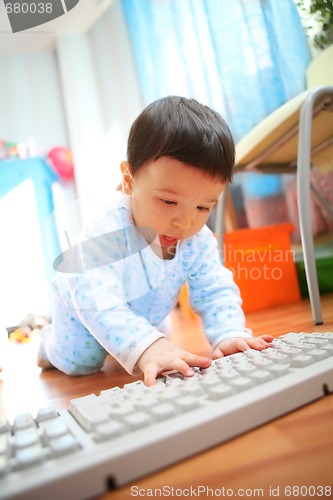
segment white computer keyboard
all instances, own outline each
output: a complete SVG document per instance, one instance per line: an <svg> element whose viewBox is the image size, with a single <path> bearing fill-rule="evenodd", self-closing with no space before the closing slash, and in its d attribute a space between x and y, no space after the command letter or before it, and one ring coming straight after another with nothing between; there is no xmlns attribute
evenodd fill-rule
<svg viewBox="0 0 333 500"><path fill-rule="evenodd" d="M261 352L252 350L216 360L209 369L197 370L194 377L185 379L178 374L171 374L159 380L154 388L148 388L140 381L103 391L98 396L94 394L72 400L68 409L58 412L51 408L41 408L36 415L20 414L10 423L4 420L0 422L0 498L83 500L103 493L109 489L132 482L136 479L213 446L317 399L333 391L333 332L301 334L291 333L274 340L271 347Z"/></svg>

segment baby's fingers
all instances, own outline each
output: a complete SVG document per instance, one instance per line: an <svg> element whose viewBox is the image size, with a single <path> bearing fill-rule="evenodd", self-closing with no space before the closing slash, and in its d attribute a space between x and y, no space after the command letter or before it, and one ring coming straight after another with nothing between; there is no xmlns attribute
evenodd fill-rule
<svg viewBox="0 0 333 500"><path fill-rule="evenodd" d="M144 382L146 386L150 387L154 385L159 372L157 365L153 363L147 363L144 369Z"/></svg>
<svg viewBox="0 0 333 500"><path fill-rule="evenodd" d="M192 367L208 368L211 364L211 360L200 356L188 353L182 358L175 358L175 359L171 368L177 371L182 375L186 377L190 377L194 375L194 371Z"/></svg>
<svg viewBox="0 0 333 500"><path fill-rule="evenodd" d="M218 359L224 356L224 355L220 349L219 347L216 347L213 352L212 355L212 359Z"/></svg>
<svg viewBox="0 0 333 500"><path fill-rule="evenodd" d="M270 335L266 334L262 335L261 334L259 338L260 338L264 340L269 343L273 341L274 339L274 337Z"/></svg>
<svg viewBox="0 0 333 500"><path fill-rule="evenodd" d="M194 354L188 353L187 352L183 359L189 366L203 368L207 368L211 365L211 361L209 358Z"/></svg>
<svg viewBox="0 0 333 500"><path fill-rule="evenodd" d="M162 362L160 360L159 364L153 363L151 362L146 364L144 368L144 381L145 385L150 386L154 386L157 376L167 371L174 370L178 372L182 375L186 377L190 377L194 375L194 371L192 367L208 368L211 363L211 359L189 353L186 353L184 357L179 357L169 358Z"/></svg>
<svg viewBox="0 0 333 500"><path fill-rule="evenodd" d="M194 375L193 369L184 361L180 359L175 359L173 363L168 363L168 365L164 367L159 369L156 364L150 363L145 366L144 373L144 382L146 386L150 387L154 386L157 376L166 372L175 370L184 376L189 377Z"/></svg>
<svg viewBox="0 0 333 500"><path fill-rule="evenodd" d="M265 349L270 346L263 338L255 337L251 339L247 339L247 342L248 344L252 349L261 350Z"/></svg>

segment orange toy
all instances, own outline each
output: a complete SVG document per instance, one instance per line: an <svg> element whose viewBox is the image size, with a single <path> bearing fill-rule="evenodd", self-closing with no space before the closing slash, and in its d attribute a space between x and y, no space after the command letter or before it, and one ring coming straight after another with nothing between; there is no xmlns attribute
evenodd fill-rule
<svg viewBox="0 0 333 500"><path fill-rule="evenodd" d="M222 258L225 266L233 271L235 283L239 286L243 302L242 307L245 313L261 310L277 305L299 301L301 298L294 257L290 242L290 234L294 229L294 225L288 222L283 224L276 224L258 228L236 230L224 233L224 244ZM182 312L188 317L196 317L189 304L187 284L182 287L179 297L179 302Z"/></svg>
<svg viewBox="0 0 333 500"><path fill-rule="evenodd" d="M223 258L225 266L233 271L235 281L239 287L243 301L243 309L245 313L265 309L276 305L300 301L300 293L295 262L290 242L290 234L294 228L291 223L271 225L259 228L237 230L225 233L224 240Z"/></svg>

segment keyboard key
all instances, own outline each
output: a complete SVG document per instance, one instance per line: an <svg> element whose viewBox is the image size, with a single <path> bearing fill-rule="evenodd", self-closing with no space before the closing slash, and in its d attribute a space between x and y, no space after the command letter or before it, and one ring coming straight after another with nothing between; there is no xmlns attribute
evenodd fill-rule
<svg viewBox="0 0 333 500"><path fill-rule="evenodd" d="M20 414L15 417L13 426L15 430L26 429L24 428L32 427L36 427L36 425L35 421L30 413L22 413L24 414Z"/></svg>
<svg viewBox="0 0 333 500"><path fill-rule="evenodd" d="M15 458L15 469L22 469L39 463L46 459L47 450L40 445L36 445L17 450Z"/></svg>
<svg viewBox="0 0 333 500"><path fill-rule="evenodd" d="M291 366L294 367L303 367L313 363L313 357L310 355L303 354L295 357L291 359Z"/></svg>
<svg viewBox="0 0 333 500"><path fill-rule="evenodd" d="M125 391L121 392L123 393L105 394L104 392L98 396L98 400L96 400L96 403L93 403L93 406L98 405L102 412L108 412L109 408L115 406L120 406L123 404L128 403L130 402L132 397L129 392Z"/></svg>
<svg viewBox="0 0 333 500"><path fill-rule="evenodd" d="M119 387L117 386L110 389L102 390L100 393L100 397L104 399L108 399L110 401L116 399L121 395L122 395L124 391Z"/></svg>
<svg viewBox="0 0 333 500"><path fill-rule="evenodd" d="M71 434L67 433L67 434L61 436L57 438L51 440L49 444L51 454L56 457L70 453L75 451L79 449L79 444L75 438Z"/></svg>
<svg viewBox="0 0 333 500"><path fill-rule="evenodd" d="M273 378L272 373L266 370L257 370L248 374L248 377L257 384L259 383L263 383Z"/></svg>
<svg viewBox="0 0 333 500"><path fill-rule="evenodd" d="M95 429L95 433L93 439L97 442L103 442L104 440L113 438L122 434L125 432L126 426L122 423L115 420L111 420L107 422L97 426Z"/></svg>
<svg viewBox="0 0 333 500"><path fill-rule="evenodd" d="M267 358L261 357L260 358L254 359L252 360L252 364L256 367L262 369L262 368L266 369L269 367L273 365L273 361Z"/></svg>
<svg viewBox="0 0 333 500"><path fill-rule="evenodd" d="M271 348L273 348L278 350L282 347L285 347L286 345L286 343L281 339L283 338L277 338L279 339L274 339L270 344Z"/></svg>
<svg viewBox="0 0 333 500"><path fill-rule="evenodd" d="M263 357L267 358L275 363L289 364L289 359L287 355L282 353L275 349L269 348L263 352Z"/></svg>
<svg viewBox="0 0 333 500"><path fill-rule="evenodd" d="M288 364L277 364L269 367L266 369L274 375L272 376L281 376L289 372L290 370L290 364L288 361Z"/></svg>
<svg viewBox="0 0 333 500"><path fill-rule="evenodd" d="M241 365L237 367L237 371L241 374L248 375L252 373L252 372L256 372L257 370L256 366L250 363L246 363L248 364L241 364Z"/></svg>
<svg viewBox="0 0 333 500"><path fill-rule="evenodd" d="M220 384L219 386L209 387L207 390L207 394L210 399L214 400L218 400L224 398L225 398L231 395L235 392L232 388L231 386Z"/></svg>
<svg viewBox="0 0 333 500"><path fill-rule="evenodd" d="M52 421L48 423L48 425L44 427L43 432L43 436L46 443L47 443L51 440L61 436L67 434L68 430L67 426L61 421Z"/></svg>
<svg viewBox="0 0 333 500"><path fill-rule="evenodd" d="M181 392L185 395L199 396L204 394L204 391L200 384L200 382L191 378L192 379L185 379L184 382L182 389L181 387Z"/></svg>
<svg viewBox="0 0 333 500"><path fill-rule="evenodd" d="M72 414L80 424L87 432L91 432L96 426L106 421L108 418L106 411L104 412L101 404L101 399L94 394L89 395L84 397L71 400L70 405L70 411ZM110 403L108 400L106 402L109 407Z"/></svg>
<svg viewBox="0 0 333 500"><path fill-rule="evenodd" d="M174 401L175 406L182 411L188 411L192 409L196 408L200 405L200 401L195 396L187 395L188 396L184 396L179 399Z"/></svg>
<svg viewBox="0 0 333 500"><path fill-rule="evenodd" d="M248 378L243 377L239 377L228 381L232 388L233 388L237 391L242 391L249 388L253 386L253 382Z"/></svg>
<svg viewBox="0 0 333 500"><path fill-rule="evenodd" d="M319 346L320 350L323 350L327 352L330 356L333 355L333 344L329 343L323 346Z"/></svg>
<svg viewBox="0 0 333 500"><path fill-rule="evenodd" d="M140 380L130 383L124 385L124 389L128 392L133 394L134 393L143 392L147 392L147 390L149 390L143 381Z"/></svg>
<svg viewBox="0 0 333 500"><path fill-rule="evenodd" d="M137 412L131 415L127 415L124 419L124 423L128 425L130 429L138 429L150 424L152 420L151 416L146 413L142 411L141 412Z"/></svg>
<svg viewBox="0 0 333 500"><path fill-rule="evenodd" d="M247 359L243 352L239 352L228 356L229 361L234 365L236 365L241 362L242 362Z"/></svg>
<svg viewBox="0 0 333 500"><path fill-rule="evenodd" d="M313 350L309 353L309 357L310 355L314 361L318 361L324 359L330 355L329 352L328 352L323 349L315 349L317 350Z"/></svg>
<svg viewBox="0 0 333 500"><path fill-rule="evenodd" d="M43 407L45 408L40 408L37 413L36 420L38 423L43 421L58 417L58 413L56 411L53 407Z"/></svg>
<svg viewBox="0 0 333 500"><path fill-rule="evenodd" d="M161 379L157 379L155 384L153 387L149 387L149 392L157 396L162 393L165 389L165 384L163 380Z"/></svg>
<svg viewBox="0 0 333 500"><path fill-rule="evenodd" d="M203 376L202 375L201 386L205 389L206 389L213 386L221 384L220 383L220 379L217 374L207 374Z"/></svg>
<svg viewBox="0 0 333 500"><path fill-rule="evenodd" d="M238 373L236 369L235 368L223 367L217 369L217 373L219 377L220 378L225 381L233 380L234 378L238 376Z"/></svg>
<svg viewBox="0 0 333 500"><path fill-rule="evenodd" d="M127 415L129 415L135 412L135 406L131 403L127 402L127 403L116 405L111 406L109 410L109 414L111 417L116 418L120 420Z"/></svg>
<svg viewBox="0 0 333 500"><path fill-rule="evenodd" d="M175 406L170 404L171 403L164 403L154 407L150 409L151 414L159 420L161 420L169 418L173 416L177 413L176 410Z"/></svg>
<svg viewBox="0 0 333 500"><path fill-rule="evenodd" d="M33 428L29 428L31 429L27 429L21 430L16 432L14 438L14 446L18 449L23 448L37 444L39 441L39 436L37 432L37 429Z"/></svg>
<svg viewBox="0 0 333 500"><path fill-rule="evenodd" d="M210 374L215 372L215 366L213 363L210 367L203 369L205 368L201 369L200 368L200 373L201 375Z"/></svg>
<svg viewBox="0 0 333 500"><path fill-rule="evenodd" d="M159 400L162 402L171 402L171 403L179 398L181 394L181 392L179 388L175 388L173 387L167 386L163 392L159 395Z"/></svg>
<svg viewBox="0 0 333 500"><path fill-rule="evenodd" d="M251 349L249 350L248 350L243 353L245 358L249 360L251 360L262 356L262 352L261 351L253 350L255 349Z"/></svg>
<svg viewBox="0 0 333 500"><path fill-rule="evenodd" d="M132 401L136 409L141 410L149 409L152 405L158 404L159 400L158 399L155 395L150 394L142 396L133 398L133 400Z"/></svg>
<svg viewBox="0 0 333 500"><path fill-rule="evenodd" d="M169 388L176 388L182 386L183 382L183 379L178 377L173 377L169 376L166 378L165 385Z"/></svg>

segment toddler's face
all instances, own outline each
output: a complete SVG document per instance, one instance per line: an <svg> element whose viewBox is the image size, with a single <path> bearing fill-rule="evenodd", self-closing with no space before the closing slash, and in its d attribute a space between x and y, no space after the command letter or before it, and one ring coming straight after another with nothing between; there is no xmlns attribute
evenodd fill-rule
<svg viewBox="0 0 333 500"><path fill-rule="evenodd" d="M127 188L125 192L131 196L132 215L136 225L150 227L157 232L162 249L164 257L172 255L178 240L184 239L193 236L203 227L226 184L219 180L208 176L198 169L168 157L162 157L145 165L131 178L127 175ZM127 174L124 169L123 175Z"/></svg>

